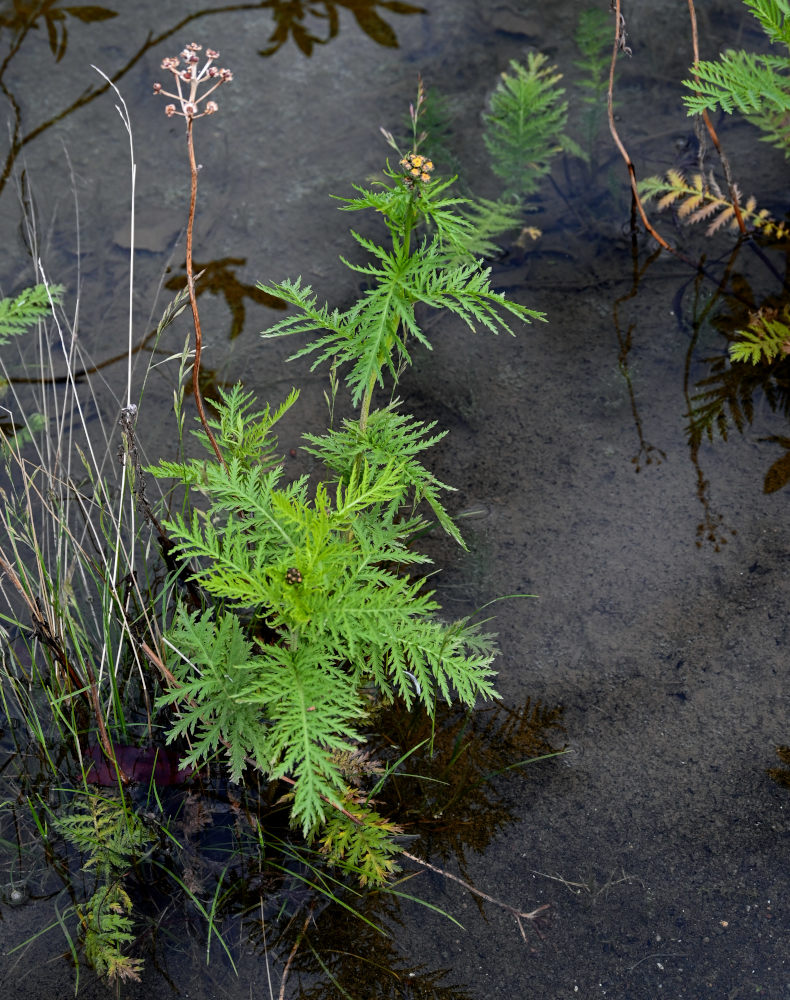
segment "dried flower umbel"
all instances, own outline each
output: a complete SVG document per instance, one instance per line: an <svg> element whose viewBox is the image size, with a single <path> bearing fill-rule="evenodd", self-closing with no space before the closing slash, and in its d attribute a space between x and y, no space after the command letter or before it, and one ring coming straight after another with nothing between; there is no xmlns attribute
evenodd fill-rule
<svg viewBox="0 0 790 1000"><path fill-rule="evenodd" d="M174 99L178 104L167 104L165 114L169 117L179 116L185 118L187 126L187 138L191 177L191 196L186 241L186 261L187 283L195 331L195 347L193 367L193 394L203 428L221 464L226 465L207 420L199 384L202 337L195 287L193 267L192 246L197 187L197 170L192 129L194 120L217 112L218 106L214 100L206 100L219 86L234 79L230 69L216 67L214 63L220 53L210 47L205 50L205 62L200 69L202 46L194 42L186 45L178 57L165 57L160 67L171 72L176 82L176 93L165 90L161 83L153 83L153 93ZM205 84L208 88L199 93L200 88Z"/></svg>
<svg viewBox="0 0 790 1000"><path fill-rule="evenodd" d="M178 106L169 103L164 110L168 117L179 115L189 120L212 114L219 110L216 101L207 101L201 111L200 104L223 83L233 80L233 74L229 69L216 67L213 62L219 58L219 52L210 48L205 51L206 61L202 68L198 69L202 46L196 43L189 43L178 57L167 57L162 60L161 68L171 72L176 81L177 93L173 93L164 89L161 83L153 83L154 94L172 98L178 101ZM202 94L198 93L200 86L208 82L209 86ZM184 85L188 86L187 93Z"/></svg>

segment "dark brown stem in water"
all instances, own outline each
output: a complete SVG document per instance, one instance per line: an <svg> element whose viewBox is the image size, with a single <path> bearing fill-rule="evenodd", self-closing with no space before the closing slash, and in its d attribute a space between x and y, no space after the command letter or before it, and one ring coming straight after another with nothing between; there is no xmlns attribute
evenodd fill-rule
<svg viewBox="0 0 790 1000"><path fill-rule="evenodd" d="M191 174L191 186L190 205L186 241L186 261L187 283L193 318L195 334L195 349L193 365L193 393L201 422L218 460L227 471L227 466L206 417L204 405L199 385L200 363L202 348L202 335L195 288L192 253L193 231L196 205L197 183L197 166L195 156L193 138L193 117L187 117L187 134L189 158Z"/></svg>
<svg viewBox="0 0 790 1000"><path fill-rule="evenodd" d="M645 228L661 247L695 270L699 270L700 266L667 242L650 223L638 192L635 167L620 137L615 124L613 108L614 76L618 52L622 50L631 53L625 46L624 26L625 22L621 12L621 0L612 0L612 9L616 21L607 97L608 122L611 135L627 166L632 194L632 220L634 209L638 211Z"/></svg>
<svg viewBox="0 0 790 1000"><path fill-rule="evenodd" d="M612 55L610 66L607 100L608 122L611 135L627 166L632 194L632 205L636 207L646 229L660 245L664 249L671 252L675 252L667 242L655 229L649 221L638 193L635 169L632 161L619 135L614 121L613 104L614 76L618 53L624 48L624 20L621 13L621 0L616 0L613 7L615 18L615 30Z"/></svg>
<svg viewBox="0 0 790 1000"><path fill-rule="evenodd" d="M746 234L747 230L741 211L737 191L733 182L729 163L722 149L716 132L706 109L702 113L702 117L714 146L719 156L728 186L730 198L741 234ZM688 0L689 13L691 23L694 64L693 70L695 81L699 83L697 68L699 61L699 46L697 22L694 0Z"/></svg>

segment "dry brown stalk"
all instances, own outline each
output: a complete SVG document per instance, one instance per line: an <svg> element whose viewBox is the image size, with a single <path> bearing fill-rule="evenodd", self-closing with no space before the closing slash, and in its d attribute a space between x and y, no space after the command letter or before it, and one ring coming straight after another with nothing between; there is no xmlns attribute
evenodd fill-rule
<svg viewBox="0 0 790 1000"><path fill-rule="evenodd" d="M312 918L312 912L310 912L305 920L288 957L282 976L279 995L279 1000L284 1000L285 996L285 987L292 963L306 931Z"/></svg>
<svg viewBox="0 0 790 1000"><path fill-rule="evenodd" d="M31 617L34 634L38 640L48 647L68 678L87 698L95 717L102 749L109 761L117 767L118 775L123 783L127 783L130 779L116 759L102 713L96 679L89 662L85 660L85 667L87 676L84 680L77 675L67 655L62 642L46 618L38 600L33 600L27 592L15 570L7 560L0 555L0 567L13 585L26 605ZM87 681L87 691L83 690Z"/></svg>
<svg viewBox="0 0 790 1000"><path fill-rule="evenodd" d="M613 9L615 16L615 29L607 96L607 108L609 128L614 141L624 160L628 170L633 202L646 229L662 248L673 253L677 253L657 231L649 221L638 192L635 167L620 137L615 124L613 108L614 77L618 53L621 51L630 52L625 43L625 20L621 12L621 0L613 0Z"/></svg>
<svg viewBox="0 0 790 1000"><path fill-rule="evenodd" d="M740 207L737 189L732 178L729 162L723 151L718 136L706 109L701 115L720 159L727 183L731 202L741 234L746 234L747 230ZM699 63L699 43L697 21L694 0L688 0L689 14L691 23L693 54L694 59L693 66L693 73L695 80L699 82L697 67Z"/></svg>
<svg viewBox="0 0 790 1000"><path fill-rule="evenodd" d="M187 126L187 140L191 179L190 200L186 242L186 260L187 282L195 333L195 353L193 365L193 393L201 422L208 439L221 465L228 469L207 419L199 384L202 335L195 286L193 263L193 233L196 205L198 170L194 151L193 124L195 119L215 113L218 109L216 102L206 100L222 83L232 81L233 75L229 69L215 67L214 62L220 54L211 48L206 50L206 63L199 69L201 46L190 42L177 57L167 57L162 61L161 68L170 72L175 80L177 93L166 91L159 82L154 84L154 93L174 99L179 104L168 104L164 110L168 117L179 116L185 118ZM207 84L209 88L200 95L199 88ZM188 85L188 94L182 85Z"/></svg>

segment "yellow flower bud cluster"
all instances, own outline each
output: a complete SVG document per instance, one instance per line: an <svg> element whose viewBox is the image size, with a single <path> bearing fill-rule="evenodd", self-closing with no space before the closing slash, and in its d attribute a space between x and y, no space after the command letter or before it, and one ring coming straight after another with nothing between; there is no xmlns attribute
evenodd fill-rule
<svg viewBox="0 0 790 1000"><path fill-rule="evenodd" d="M417 180L427 183L431 178L431 173L434 169L434 165L432 161L423 155L416 153L409 153L400 161L400 165L406 170L407 176L407 180L414 184Z"/></svg>

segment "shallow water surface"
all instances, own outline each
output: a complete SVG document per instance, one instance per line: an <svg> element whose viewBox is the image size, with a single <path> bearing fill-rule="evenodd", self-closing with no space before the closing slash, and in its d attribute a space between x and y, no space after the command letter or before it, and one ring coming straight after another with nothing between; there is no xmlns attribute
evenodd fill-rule
<svg viewBox="0 0 790 1000"><path fill-rule="evenodd" d="M790 996L787 893L788 791L768 780L775 745L790 741L785 688L789 557L785 511L787 435L781 380L774 394L726 381L726 333L749 305L782 295L783 250L767 248L766 260L725 233L708 240L651 211L657 226L692 258L706 253L706 275L629 234L630 205L624 166L602 121L592 141L592 167L560 157L525 220L544 234L522 246L513 233L494 267L496 286L549 318L510 337L471 336L451 317L433 321L433 352L421 352L399 388L408 410L451 429L434 454L436 475L459 488L449 506L463 513L468 554L431 540L447 611L464 615L502 594L536 594L494 605L502 648L498 688L506 704L562 705L571 754L534 764L502 785L503 819L483 851L426 856L521 909L551 904L551 925L523 940L511 916L424 872L405 888L461 920L463 931L427 908L389 902L370 912L393 928L391 941L377 943L350 926L333 946L338 954L358 950L390 971L373 981L362 968L334 987L315 963L293 964L287 995L372 997L435 997L733 998ZM298 448L300 430L323 428L325 373L283 363L293 345L256 336L278 315L253 286L299 274L335 305L350 302L356 288L337 255L355 253L332 195L379 171L388 152L378 126L399 130L419 74L445 96L453 118L448 140L466 183L482 196L498 194L481 142L480 117L500 72L531 47L545 51L566 75L572 129L582 129L573 38L579 4L421 0L425 13L398 13L398 5L311 5L338 14L338 35L304 55L293 34L269 56L281 4L108 3L118 16L94 21L67 13L51 27L64 50L58 61L43 21L11 52L7 26L1 38L4 124L16 145L0 191L0 290L11 295L33 279L21 205L33 206L44 271L80 300L78 336L96 363L125 349L128 270L129 154L123 126L91 63L117 79L133 123L137 168L136 339L154 327L183 268L188 175L182 131L150 93L161 60L193 38L219 49L236 78L219 92L220 114L195 124L201 171L195 254L215 280L202 299L206 366L220 383L243 382L276 403L295 382L304 394L279 438L285 451ZM632 57L619 62L616 117L640 176L696 164L697 140L679 101L691 56L685 4L655 3L626 13ZM194 924L194 943L169 934L165 918L141 985L122 988L128 998L159 992L195 998L269 996L265 942L234 938L235 978L219 947L205 966L205 926ZM12 948L52 922L52 879L11 850L4 861L3 881L25 880L35 900L19 908L2 905L0 984L17 996L67 996L74 982L57 929L11 955ZM716 120L740 186L782 219L786 162L739 120ZM165 366L148 379L137 434L151 461L168 454L174 371ZM699 11L703 58L728 45L762 46L755 23L734 0ZM728 438L690 435L689 415L706 391L719 392ZM113 424L126 370L116 363L94 380L97 411ZM181 352L187 316L160 347L161 357ZM274 995L288 951L270 956ZM107 993L83 968L81 996ZM717 288L727 268L740 300ZM332 21L322 16L308 22L325 37ZM311 468L301 453L292 460L295 474Z"/></svg>

